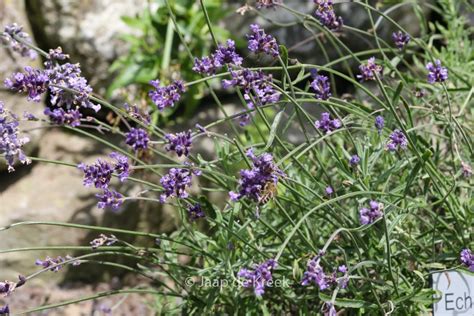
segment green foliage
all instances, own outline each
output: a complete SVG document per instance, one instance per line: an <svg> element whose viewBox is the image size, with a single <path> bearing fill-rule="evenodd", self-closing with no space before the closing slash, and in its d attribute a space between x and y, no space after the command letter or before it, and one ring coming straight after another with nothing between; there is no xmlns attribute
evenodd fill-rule
<svg viewBox="0 0 474 316"><path fill-rule="evenodd" d="M106 92L109 97L117 89L133 85L138 88L137 97L147 99L146 94L150 88L149 81L158 79L165 85L176 79L191 81L201 78L192 69L194 61L190 59L178 36L164 0L153 0L145 10L136 17L125 16L121 19L135 31L130 34L125 34L121 37L131 46L128 54L117 59L110 67L110 71L117 74ZM192 54L196 56L208 55L215 48L213 43L210 39L210 34L205 18L198 1L188 0L168 1L176 17L180 33L184 38ZM193 114L204 94L204 86L191 86L187 92L184 99L181 103L184 108L184 115L189 116ZM204 1L211 20L217 22L225 18L228 13L223 2L219 0ZM217 40L222 42L229 37L228 31L216 26L213 30ZM162 114L164 120L175 112L180 107L175 107L172 111L168 111Z"/></svg>

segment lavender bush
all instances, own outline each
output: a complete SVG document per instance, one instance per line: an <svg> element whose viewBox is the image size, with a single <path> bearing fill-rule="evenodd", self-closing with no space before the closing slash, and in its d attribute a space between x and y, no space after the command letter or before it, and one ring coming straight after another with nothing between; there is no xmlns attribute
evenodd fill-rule
<svg viewBox="0 0 474 316"><path fill-rule="evenodd" d="M44 69L27 68L5 80L6 88L24 95L34 105L46 94L51 105L41 118L26 113L23 118L14 113L14 104L0 103L0 152L12 172L18 163L52 163L77 168L78 179L97 193L97 206L105 211L119 212L130 200L142 200L152 204L169 204L181 219L180 228L169 234L43 221L20 222L0 229L2 235L21 225L54 225L97 232L98 237L90 242L89 250L80 255L38 259L39 272L0 282L0 292L6 301L39 274L57 272L68 265L113 265L149 279L138 287L128 288L19 311L13 305L0 306L0 314L42 311L90 299L133 293L154 294L161 312L188 314L295 314L408 315L428 313L437 296L428 283L433 272L457 268L474 272L473 237L472 169L473 67L468 61L474 51L463 18L458 14L459 4L447 0L426 7L444 12L448 28L433 25L417 34L409 34L390 14L401 8L415 11L424 26L423 4L405 2L379 10L363 1L347 4L364 9L371 24L368 30L347 26L333 1L315 0L312 14L295 11L282 1L257 1L256 7L246 4L238 12L266 16L275 10L286 11L300 27L310 32L323 50L336 50L340 56L323 64L309 64L291 58L291 51L258 24L252 22L245 39L233 38L223 43L214 42L214 50L209 56L193 56L180 27L173 27L201 79L186 82L185 77L171 82L150 81L149 106L165 113L177 105L191 87L205 85L225 118L174 134L150 123L148 114L135 106L114 105L94 95L78 64L71 63L60 48L45 52L33 46L19 25L6 25L2 42L23 56L34 57L37 52L45 59ZM110 149L110 154L88 165L25 156L21 148L29 141L18 127L19 120L41 120L45 127L60 127L98 139L95 128L122 137L122 146L116 146L99 137ZM228 114L209 80L222 79L222 88L235 92L242 102L240 112ZM199 138L209 138L215 145L214 158L205 160L193 143ZM105 108L114 113L122 124L112 126L86 114ZM361 36L369 44L364 51L352 52L344 42L351 36ZM246 58L250 54L272 62L268 65L252 67ZM131 182L142 189L135 195L121 189L120 182ZM139 264L129 265L113 261L118 255L134 258ZM378 35L382 25L396 29L388 40ZM130 244L127 235L148 238L151 243ZM200 4L213 40L213 24L201 0ZM248 51L237 51L234 40L248 40ZM199 181L201 190L197 194L189 188ZM176 23L175 13L166 0L172 22ZM218 126L227 126L229 134L218 133ZM433 39L445 38L441 45L432 45ZM219 200L208 198L210 192L220 195ZM461 40L465 49L457 49Z"/></svg>

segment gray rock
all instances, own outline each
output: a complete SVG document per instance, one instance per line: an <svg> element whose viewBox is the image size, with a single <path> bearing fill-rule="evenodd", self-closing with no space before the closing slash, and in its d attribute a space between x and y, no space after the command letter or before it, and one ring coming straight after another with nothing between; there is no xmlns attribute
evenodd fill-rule
<svg viewBox="0 0 474 316"><path fill-rule="evenodd" d="M128 48L125 42L120 39L120 35L133 32L121 19L122 16L132 16L144 9L148 1L142 0L98 0L86 1L64 0L45 0L43 1L26 1L27 13L34 31L35 38L40 46L46 49L61 46L71 57L72 62L79 62L84 74L96 92L101 94L105 92L100 88L105 88L110 81L111 76L107 69L114 60L125 53Z"/></svg>

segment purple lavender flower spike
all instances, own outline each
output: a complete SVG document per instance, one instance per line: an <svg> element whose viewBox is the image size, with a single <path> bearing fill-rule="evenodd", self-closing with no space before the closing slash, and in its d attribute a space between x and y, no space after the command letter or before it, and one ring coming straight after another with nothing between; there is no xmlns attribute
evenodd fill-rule
<svg viewBox="0 0 474 316"><path fill-rule="evenodd" d="M191 130L190 130L186 132L182 132L175 134L167 134L166 133L165 138L168 143L164 148L168 151L175 151L179 158L180 157L184 155L184 156L188 156L192 143L191 134Z"/></svg>
<svg viewBox="0 0 474 316"><path fill-rule="evenodd" d="M390 151L404 150L407 148L408 144L408 140L404 133L401 130L397 129L391 133L389 137L389 141L387 142L386 149Z"/></svg>
<svg viewBox="0 0 474 316"><path fill-rule="evenodd" d="M160 182L164 189L164 193L160 197L161 203L164 203L169 197L186 198L189 196L185 189L191 185L192 175L200 175L200 172L196 170L192 170L184 168L171 168L168 173L161 178Z"/></svg>
<svg viewBox="0 0 474 316"><path fill-rule="evenodd" d="M134 151L146 150L148 148L149 138L148 134L144 129L138 128L131 128L129 132L125 134L126 138L125 143L133 148Z"/></svg>
<svg viewBox="0 0 474 316"><path fill-rule="evenodd" d="M49 107L44 110L44 114L49 117L50 121L54 124L61 125L67 125L73 127L80 126L81 122L82 115L78 109L70 109L66 111L62 108L55 108L51 110Z"/></svg>
<svg viewBox="0 0 474 316"><path fill-rule="evenodd" d="M369 204L369 208L364 208L360 209L359 213L360 217L360 222L362 225L366 225L371 224L383 215L383 204L372 200Z"/></svg>
<svg viewBox="0 0 474 316"><path fill-rule="evenodd" d="M325 26L332 31L342 31L343 22L342 17L336 15L334 11L333 5L333 1L329 0L314 0L314 3L318 5L317 9L315 14L321 24Z"/></svg>
<svg viewBox="0 0 474 316"><path fill-rule="evenodd" d="M195 57L194 64L192 70L198 73L207 75L211 75L215 74L217 70L221 68L220 64L216 63L215 57L216 56L212 55L209 57L206 56L200 59L196 58Z"/></svg>
<svg viewBox="0 0 474 316"><path fill-rule="evenodd" d="M93 185L97 188L103 189L107 189L111 179L114 168L107 162L99 159L93 164L89 165L82 163L77 166L80 170L84 172L84 177L83 184L87 187Z"/></svg>
<svg viewBox="0 0 474 316"><path fill-rule="evenodd" d="M114 244L114 243L118 241L118 239L113 235L108 236L104 234L100 234L99 237L91 241L90 244L93 250L105 245L105 246L109 246Z"/></svg>
<svg viewBox="0 0 474 316"><path fill-rule="evenodd" d="M9 305L4 305L6 306L0 307L0 315L9 315L10 313Z"/></svg>
<svg viewBox="0 0 474 316"><path fill-rule="evenodd" d="M194 222L200 218L204 218L205 216L205 214L199 202L187 208L189 219Z"/></svg>
<svg viewBox="0 0 474 316"><path fill-rule="evenodd" d="M125 156L116 152L112 152L109 156L115 160L114 166L114 170L118 176L120 181L123 182L128 178L129 174L129 167L128 158Z"/></svg>
<svg viewBox="0 0 474 316"><path fill-rule="evenodd" d="M56 49L50 49L46 60L44 64L46 69L52 69L56 64L56 62L61 61L63 61L70 58L68 54L64 54L61 47L57 47Z"/></svg>
<svg viewBox="0 0 474 316"><path fill-rule="evenodd" d="M317 70L313 70L312 73L313 80L310 85L311 87L315 92L315 98L321 100L325 100L329 99L332 95L331 93L331 89L328 77L323 75L318 74Z"/></svg>
<svg viewBox="0 0 474 316"><path fill-rule="evenodd" d="M41 101L41 95L47 91L47 86L49 82L48 75L44 71L32 68L28 66L24 68L25 73L15 73L9 78L5 79L4 83L6 87L16 92L27 93L28 95L27 99L30 101L39 102Z"/></svg>
<svg viewBox="0 0 474 316"><path fill-rule="evenodd" d="M428 76L428 81L431 85L432 84L436 82L440 82L438 83L445 82L448 78L448 72L447 68L441 66L441 62L438 58L433 65L432 61L430 62L426 65L426 69L429 71Z"/></svg>
<svg viewBox="0 0 474 316"><path fill-rule="evenodd" d="M56 258L52 258L48 256L43 260L37 259L34 264L45 268L50 268L50 271L54 272L58 272L59 270L63 268L64 264L61 264L68 260L73 258L69 256L66 256L66 258L59 256Z"/></svg>
<svg viewBox="0 0 474 316"><path fill-rule="evenodd" d="M350 167L355 167L359 164L360 160L360 157L357 155L352 155L350 159L349 164L352 166Z"/></svg>
<svg viewBox="0 0 474 316"><path fill-rule="evenodd" d="M4 297L6 297L10 295L15 289L16 287L16 283L9 281L3 281L5 282L0 282L0 295Z"/></svg>
<svg viewBox="0 0 474 316"><path fill-rule="evenodd" d="M400 31L399 31L392 33L392 39L394 42L396 47L400 50L401 50L407 45L410 40L410 36L407 34Z"/></svg>
<svg viewBox="0 0 474 316"><path fill-rule="evenodd" d="M272 155L268 153L264 153L257 157L253 153L253 151L249 150L246 155L253 160L252 170L244 169L240 171L239 189L239 193L233 192L229 193L231 200L235 201L243 197L247 197L257 202L261 202L266 185L270 183L277 185L279 178L284 176L284 173L274 164Z"/></svg>
<svg viewBox="0 0 474 316"><path fill-rule="evenodd" d="M341 123L339 119L332 119L330 118L330 114L326 112L325 112L321 114L321 119L316 121L315 122L315 127L321 130L325 133L328 134L337 129L341 127Z"/></svg>
<svg viewBox="0 0 474 316"><path fill-rule="evenodd" d="M246 36L248 40L248 49L252 52L257 54L262 53L275 57L279 57L279 48L276 40L272 35L266 34L264 30L257 24L251 24L250 27L252 34L247 34Z"/></svg>
<svg viewBox="0 0 474 316"><path fill-rule="evenodd" d="M37 55L36 51L35 51L24 44L19 42L15 37L19 38L27 43L32 44L30 36L25 32L23 32L23 28L17 24L13 23L5 26L3 34L0 34L0 43L11 48L13 51L17 52L24 57L28 57L32 60L36 59Z"/></svg>
<svg viewBox="0 0 474 316"><path fill-rule="evenodd" d="M474 255L471 250L466 248L467 249L463 249L460 254L460 260L462 264L468 268L472 272L474 272Z"/></svg>
<svg viewBox="0 0 474 316"><path fill-rule="evenodd" d="M372 58L369 58L366 64L362 64L359 66L360 74L356 76L361 82L364 81L376 80L376 76L380 76L382 72L383 68L381 65L377 65L375 62L375 57L370 57Z"/></svg>
<svg viewBox="0 0 474 316"><path fill-rule="evenodd" d="M375 119L375 126L379 134L381 134L384 127L384 122L385 122L383 117L379 115Z"/></svg>
<svg viewBox="0 0 474 316"><path fill-rule="evenodd" d="M88 98L93 91L85 78L81 76L80 64L74 64L66 63L62 65L58 65L51 69L47 70L50 80L50 84L49 89L51 93L51 105L58 107L64 107L68 109L78 107L90 108L97 112L101 109L100 105L92 103ZM71 92L64 89L63 88L74 90L76 92Z"/></svg>
<svg viewBox="0 0 474 316"><path fill-rule="evenodd" d="M225 65L232 65L239 66L242 64L243 58L236 52L235 43L233 40L228 39L226 43L227 46L222 46L224 45L219 44L217 49L214 55L215 63L220 67L224 66Z"/></svg>
<svg viewBox="0 0 474 316"><path fill-rule="evenodd" d="M28 164L31 162L26 156L22 149L25 144L29 142L29 138L20 136L19 127L18 117L14 115L8 111L4 107L4 103L0 100L0 156L4 156L7 163L9 173L15 170L13 166L16 157L23 164Z"/></svg>
<svg viewBox="0 0 474 316"><path fill-rule="evenodd" d="M100 194L96 194L96 196L99 200L97 204L97 208L104 209L109 208L113 210L113 211L117 211L121 206L123 203L123 197L120 193L106 189L103 189L103 192Z"/></svg>
<svg viewBox="0 0 474 316"><path fill-rule="evenodd" d="M149 83L156 89L149 91L149 96L160 111L163 111L165 108L172 107L180 100L182 92L183 94L185 90L183 81L179 80L175 80L174 82L167 86L161 87L159 80L153 80Z"/></svg>
<svg viewBox="0 0 474 316"><path fill-rule="evenodd" d="M318 286L321 291L329 287L327 280L326 274L325 274L323 269L320 265L320 261L321 257L319 255L308 261L307 270L304 272L302 282L301 280L301 285L306 286L312 284L312 283Z"/></svg>
<svg viewBox="0 0 474 316"><path fill-rule="evenodd" d="M232 80L223 80L222 84L224 88L233 87L237 86L242 88L244 93L244 98L247 103L247 107L250 109L254 109L256 104L253 103L257 101L257 105L263 105L277 102L280 98L280 93L275 90L271 84L272 82L272 75L266 75L261 71L253 71L249 69L241 69L243 70L235 71L231 70Z"/></svg>
<svg viewBox="0 0 474 316"><path fill-rule="evenodd" d="M265 287L272 281L272 271L277 267L277 263L274 259L270 259L260 264L255 266L253 270L242 268L238 273L238 277L243 278L241 285L245 288L253 288L256 296L259 297L263 295L265 291Z"/></svg>

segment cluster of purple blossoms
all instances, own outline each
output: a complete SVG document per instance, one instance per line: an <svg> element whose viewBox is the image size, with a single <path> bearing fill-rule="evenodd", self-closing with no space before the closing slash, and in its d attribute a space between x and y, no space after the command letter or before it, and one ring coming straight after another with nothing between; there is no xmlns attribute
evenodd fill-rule
<svg viewBox="0 0 474 316"><path fill-rule="evenodd" d="M59 256L56 258L52 258L48 256L43 260L38 259L35 261L35 265L40 266L44 268L50 268L50 271L54 272L58 272L59 270L63 268L65 262L73 259L71 256L67 255L67 256L63 258L64 257ZM81 263L78 261L74 261L73 260L72 265L78 265Z"/></svg>
<svg viewBox="0 0 474 316"><path fill-rule="evenodd" d="M14 22L13 24L6 25L4 29L4 33L0 37L0 43L11 48L13 51L17 52L24 57L28 57L33 60L37 58L37 53L32 49L31 49L26 45L18 41L15 37L16 37L27 43L31 44L31 39L27 33L23 32L23 28Z"/></svg>
<svg viewBox="0 0 474 316"><path fill-rule="evenodd" d="M247 34L246 36L248 40L248 49L252 52L257 54L262 53L275 57L279 57L279 48L276 39L272 35L266 34L264 30L257 24L251 24L250 27L252 34Z"/></svg>
<svg viewBox="0 0 474 316"><path fill-rule="evenodd" d="M9 78L5 79L4 83L7 88L12 90L16 92L25 93L29 94L27 98L29 101L40 102L42 94L46 92L48 87L49 79L48 75L44 71L32 68L28 66L24 68L24 73L19 72L14 74Z"/></svg>
<svg viewBox="0 0 474 316"><path fill-rule="evenodd" d="M247 156L252 159L253 163L252 170L244 169L240 171L241 178L239 181L239 185L240 189L238 193L230 191L229 194L231 200L236 201L244 196L250 198L256 202L260 202L266 186L270 183L277 185L279 177L283 177L284 173L273 163L273 156L269 153L264 153L259 156L255 156L251 148L247 152Z"/></svg>
<svg viewBox="0 0 474 316"><path fill-rule="evenodd" d="M360 74L356 76L360 81L364 81L375 80L377 75L381 75L383 68L381 65L377 65L375 62L375 57L372 57L368 59L367 64L363 64L359 65Z"/></svg>
<svg viewBox="0 0 474 316"><path fill-rule="evenodd" d="M219 45L215 52L209 56L202 57L201 59L195 57L193 71L201 74L212 75L216 73L216 71L220 69L226 65L232 65L239 66L243 63L243 59L236 51L235 42L230 39L226 41L227 46Z"/></svg>
<svg viewBox="0 0 474 316"><path fill-rule="evenodd" d="M324 316L337 316L337 310L336 310L334 305L330 302L324 302L323 306L321 311L322 311Z"/></svg>
<svg viewBox="0 0 474 316"><path fill-rule="evenodd" d="M354 155L352 155L349 161L349 163L351 167L355 167L359 164L360 160L360 157L356 154Z"/></svg>
<svg viewBox="0 0 474 316"><path fill-rule="evenodd" d="M100 110L101 106L97 104L92 103L89 99L90 94L92 93L92 89L85 78L81 76L81 70L79 64L66 63L62 65L58 65L53 68L46 71L48 73L50 80L49 88L51 93L51 105L58 107L64 107L68 109L77 108L79 107L90 108L97 112Z"/></svg>
<svg viewBox="0 0 474 316"><path fill-rule="evenodd" d="M426 65L426 69L429 71L428 76L428 81L431 85L432 84L436 82L440 82L438 83L445 82L448 78L448 71L446 67L442 67L441 64L441 60L437 59L434 64L430 62Z"/></svg>
<svg viewBox="0 0 474 316"><path fill-rule="evenodd" d="M27 280L24 276L20 275L18 276L19 280L17 283L5 280L4 282L0 282L0 295L4 297L6 297L10 295L15 289L20 287L24 285L25 284Z"/></svg>
<svg viewBox="0 0 474 316"><path fill-rule="evenodd" d="M375 118L375 124L374 124L379 134L381 134L384 127L385 123L383 116L380 116L380 115Z"/></svg>
<svg viewBox="0 0 474 316"><path fill-rule="evenodd" d="M193 205L188 207L187 210L188 212L188 216L191 221L195 221L199 219L200 218L204 218L205 216L205 215L204 211L203 211L200 203L197 203Z"/></svg>
<svg viewBox="0 0 474 316"><path fill-rule="evenodd" d="M160 86L160 80L153 80L149 82L156 90L151 90L148 94L152 101L157 107L159 111L163 111L165 108L172 107L180 100L182 92L183 94L185 90L183 81L179 80L176 80L168 86Z"/></svg>
<svg viewBox="0 0 474 316"><path fill-rule="evenodd" d="M397 32L392 33L392 39L394 42L396 47L400 50L401 50L407 45L410 40L410 36L407 34L401 31L397 31Z"/></svg>
<svg viewBox="0 0 474 316"><path fill-rule="evenodd" d="M10 313L9 305L4 305L6 306L0 307L0 315L9 315Z"/></svg>
<svg viewBox="0 0 474 316"><path fill-rule="evenodd" d="M397 129L391 133L389 137L389 141L387 142L386 149L393 152L401 149L404 150L407 148L408 144L408 140L404 133L401 130Z"/></svg>
<svg viewBox="0 0 474 316"><path fill-rule="evenodd" d="M186 131L188 132L182 132L175 134L167 134L166 133L165 138L168 143L164 148L168 151L174 151L180 157L184 155L184 156L188 156L192 143L192 139L191 130Z"/></svg>
<svg viewBox="0 0 474 316"><path fill-rule="evenodd" d="M334 11L333 4L333 0L314 0L314 3L318 5L315 14L321 24L322 24L332 31L339 31L342 29L343 23L342 17L336 15Z"/></svg>
<svg viewBox="0 0 474 316"><path fill-rule="evenodd" d="M92 249L96 249L102 246L109 246L113 244L119 240L113 235L108 236L104 234L100 234L99 237L91 241L90 244L92 248Z"/></svg>
<svg viewBox="0 0 474 316"><path fill-rule="evenodd" d="M6 160L8 167L8 171L10 172L14 171L14 166L13 168L15 157L16 157L24 164L29 164L30 160L27 158L22 149L23 145L29 142L29 137L20 137L18 126L19 126L18 117L17 117L9 112L4 108L4 103L0 101L0 155L4 156Z"/></svg>
<svg viewBox="0 0 474 316"><path fill-rule="evenodd" d="M97 188L104 189L108 189L109 184L113 173L115 171L121 182L125 181L129 175L129 165L127 157L124 156L113 151L109 156L116 161L112 164L104 160L98 159L94 164L88 165L82 163L77 166L80 170L84 172L84 178L83 182L84 186L89 186L93 185Z"/></svg>
<svg viewBox="0 0 474 316"><path fill-rule="evenodd" d="M317 70L313 69L311 73L313 80L310 85L313 90L315 91L315 95L316 99L322 100L326 100L330 98L332 96L331 91L330 82L329 84L329 79L327 76L318 74Z"/></svg>
<svg viewBox="0 0 474 316"><path fill-rule="evenodd" d="M146 150L148 148L149 138L148 134L145 129L137 128L131 128L129 132L125 134L126 138L125 143L133 148L134 151Z"/></svg>
<svg viewBox="0 0 474 316"><path fill-rule="evenodd" d="M115 211L116 211L120 208L123 203L123 195L118 192L111 190L107 189L103 189L102 193L95 194L98 199L97 207L101 209L104 209L109 208Z"/></svg>
<svg viewBox="0 0 474 316"><path fill-rule="evenodd" d="M243 89L244 93L244 98L249 109L254 109L256 104L259 105L263 105L277 102L280 99L281 93L275 90L271 83L272 83L272 75L265 75L263 71L253 71L249 69L243 69L237 71L231 70L232 80L223 80L222 84L224 88L233 87L237 86Z"/></svg>
<svg viewBox="0 0 474 316"><path fill-rule="evenodd" d="M460 259L461 263L467 267L470 271L474 272L474 255L471 251L470 249L463 249L460 254Z"/></svg>
<svg viewBox="0 0 474 316"><path fill-rule="evenodd" d="M360 223L363 225L371 224L372 223L383 215L383 204L373 200L372 199L369 203L369 208L363 208L359 210L359 215Z"/></svg>
<svg viewBox="0 0 474 316"><path fill-rule="evenodd" d="M348 271L345 265L341 265L330 274L326 274L323 268L320 264L321 259L324 254L319 254L312 259L308 261L307 268L303 275L301 285L306 286L312 284L317 285L320 290L324 290L332 286L338 286L342 288L346 288L349 280L348 275Z"/></svg>
<svg viewBox="0 0 474 316"><path fill-rule="evenodd" d="M255 266L253 270L242 268L238 273L238 277L243 278L242 285L245 288L253 288L255 295L259 297L263 295L265 291L265 287L272 281L272 271L277 267L277 263L274 259L270 259L260 264Z"/></svg>
<svg viewBox="0 0 474 316"><path fill-rule="evenodd" d="M341 123L339 119L332 119L330 118L330 114L327 112L325 112L321 114L321 119L315 121L315 127L321 130L325 133L328 134L337 129L341 127Z"/></svg>
<svg viewBox="0 0 474 316"><path fill-rule="evenodd" d="M57 47L56 49L50 49L45 62L44 63L46 69L53 69L56 65L57 62L62 61L69 59L69 55L64 53L63 52L61 47Z"/></svg>
<svg viewBox="0 0 474 316"><path fill-rule="evenodd" d="M168 173L161 178L160 183L164 189L164 193L160 197L160 202L164 203L168 197L174 196L178 198L186 198L190 195L186 192L186 188L191 185L192 177L193 174L198 176L202 173L198 170L193 170L186 168L171 168Z"/></svg>
<svg viewBox="0 0 474 316"><path fill-rule="evenodd" d="M80 125L81 121L82 115L78 109L71 109L65 110L62 108L55 108L51 110L49 107L44 110L44 114L48 116L50 120L53 124L62 125L68 125L72 127L76 127Z"/></svg>

